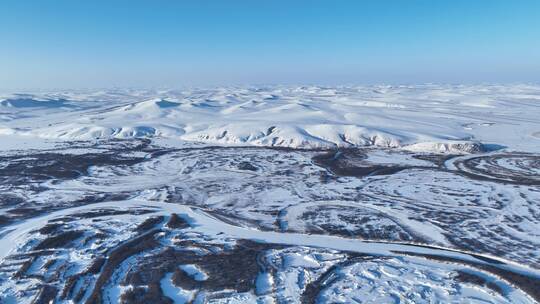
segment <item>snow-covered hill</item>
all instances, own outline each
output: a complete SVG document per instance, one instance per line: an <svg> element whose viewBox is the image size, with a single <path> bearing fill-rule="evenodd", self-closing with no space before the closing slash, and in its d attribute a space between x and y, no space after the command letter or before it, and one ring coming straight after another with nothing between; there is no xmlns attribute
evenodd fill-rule
<svg viewBox="0 0 540 304"><path fill-rule="evenodd" d="M310 87L276 87L224 88L177 91L102 91L54 92L34 94L13 94L0 97L0 140L5 141L15 138L29 138L59 140L89 140L111 138L150 137L176 141L202 142L215 145L246 145L300 148L322 148L364 146L373 146L408 149L417 151L472 152L486 148L478 143L505 146L515 150L533 151L540 143L540 86L523 85L489 86L451 86L423 85L419 86Z"/></svg>

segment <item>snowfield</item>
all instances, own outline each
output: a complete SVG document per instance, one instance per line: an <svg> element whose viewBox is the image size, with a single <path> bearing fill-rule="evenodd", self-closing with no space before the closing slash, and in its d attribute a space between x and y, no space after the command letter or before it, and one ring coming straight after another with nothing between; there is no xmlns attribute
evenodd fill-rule
<svg viewBox="0 0 540 304"><path fill-rule="evenodd" d="M484 303L540 303L540 85L421 86L264 87L150 91L146 90L39 92L0 95L0 303L129 303Z"/></svg>
<svg viewBox="0 0 540 304"><path fill-rule="evenodd" d="M540 143L537 135L540 130L539 112L540 86L524 85L502 86L451 86L423 85L416 86L320 87L281 87L201 89L197 90L65 92L27 94L7 94L0 98L0 136L16 138L24 137L60 140L90 140L112 138L134 138L148 137L226 145L246 145L303 148L323 148L369 146L400 148L416 151L457 152L471 152L494 148L479 143L505 146L522 151L533 151Z"/></svg>

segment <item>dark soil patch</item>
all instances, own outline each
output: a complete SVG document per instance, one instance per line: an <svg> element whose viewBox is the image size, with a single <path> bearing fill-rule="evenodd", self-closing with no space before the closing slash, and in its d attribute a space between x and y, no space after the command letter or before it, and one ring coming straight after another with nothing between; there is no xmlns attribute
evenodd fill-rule
<svg viewBox="0 0 540 304"><path fill-rule="evenodd" d="M120 166L125 165L129 166L144 161L144 157L124 157L116 153L106 152L102 153L74 154L64 154L49 152L26 155L6 156L0 157L0 162L8 164L0 168L0 181L14 184L26 181L41 181L51 179L73 179L85 174L90 166L100 166L111 165Z"/></svg>
<svg viewBox="0 0 540 304"><path fill-rule="evenodd" d="M60 233L54 236L49 237L39 243L33 250L39 250L55 248L66 248L73 241L83 236L85 232L81 231L68 231Z"/></svg>
<svg viewBox="0 0 540 304"><path fill-rule="evenodd" d="M53 303L54 299L55 299L59 289L51 285L43 285L40 289L40 290L37 296L32 303L33 304L48 304Z"/></svg>
<svg viewBox="0 0 540 304"><path fill-rule="evenodd" d="M57 223L49 223L38 230L38 232L44 235L47 235L55 233L58 229L64 226L63 224Z"/></svg>
<svg viewBox="0 0 540 304"><path fill-rule="evenodd" d="M164 216L154 216L156 217L151 217L145 220L144 222L137 226L137 227L135 230L140 233L146 232L147 231L155 227L164 221Z"/></svg>
<svg viewBox="0 0 540 304"><path fill-rule="evenodd" d="M313 157L313 162L317 165L327 169L334 174L340 176L345 176L362 177L378 175L388 175L396 173L406 169L413 168L412 166L383 165L371 164L364 161L368 157L357 149L344 149L346 150L341 150L329 152L317 155Z"/></svg>
<svg viewBox="0 0 540 304"><path fill-rule="evenodd" d="M171 229L182 229L189 228L190 226L188 222L186 220L179 216L175 213L173 213L170 217L167 223L166 222L166 227L170 228Z"/></svg>

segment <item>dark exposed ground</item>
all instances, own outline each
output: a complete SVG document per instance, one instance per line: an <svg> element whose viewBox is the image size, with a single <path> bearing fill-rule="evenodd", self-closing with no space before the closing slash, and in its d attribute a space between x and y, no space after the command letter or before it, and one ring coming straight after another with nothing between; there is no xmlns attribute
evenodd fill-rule
<svg viewBox="0 0 540 304"><path fill-rule="evenodd" d="M388 165L381 165L366 163L364 162L367 157L363 152L357 149L342 149L344 150L333 151L319 154L313 158L314 163L318 165L326 168L334 174L341 176L363 177L377 175L387 175L396 173L409 168L413 168L412 166Z"/></svg>

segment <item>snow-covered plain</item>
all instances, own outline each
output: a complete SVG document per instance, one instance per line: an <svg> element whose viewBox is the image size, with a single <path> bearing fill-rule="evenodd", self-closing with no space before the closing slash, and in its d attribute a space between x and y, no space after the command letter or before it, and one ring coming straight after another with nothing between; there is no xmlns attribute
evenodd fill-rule
<svg viewBox="0 0 540 304"><path fill-rule="evenodd" d="M535 303L540 301L540 122L540 86L526 85L452 86L426 85L418 86L320 87L267 87L153 91L143 90L52 92L1 95L0 102L0 303L269 303Z"/></svg>

